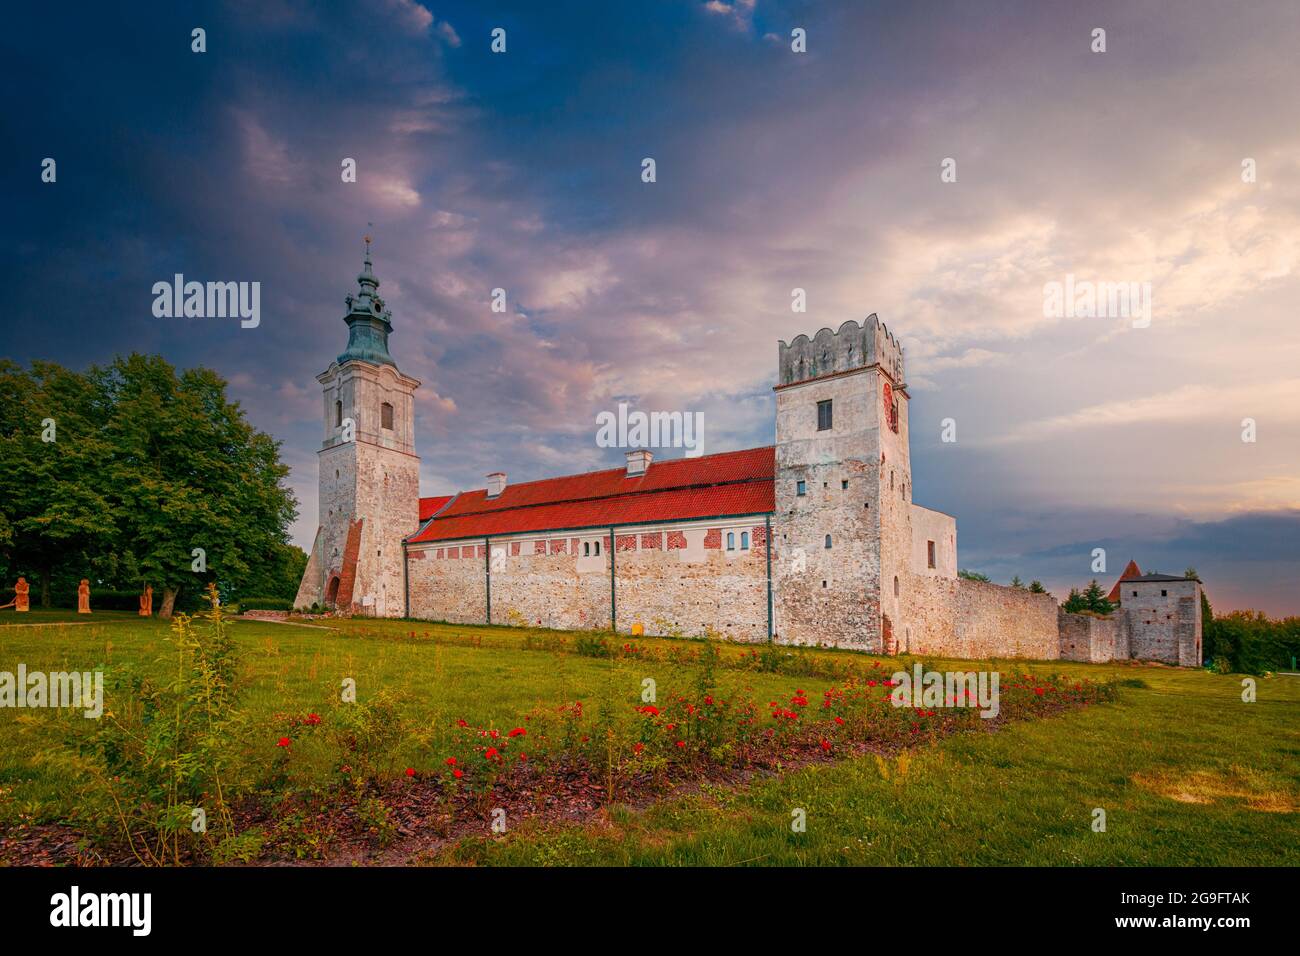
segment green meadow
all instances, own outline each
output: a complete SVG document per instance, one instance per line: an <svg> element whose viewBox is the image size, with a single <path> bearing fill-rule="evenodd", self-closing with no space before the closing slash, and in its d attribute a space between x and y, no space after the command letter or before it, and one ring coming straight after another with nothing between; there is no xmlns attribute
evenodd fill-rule
<svg viewBox="0 0 1300 956"><path fill-rule="evenodd" d="M1256 701L1243 702L1243 677L1139 664L1088 665L1065 662L978 662L925 659L927 669L982 670L1117 682L1116 700L932 739L894 754L851 756L723 782L682 778L651 802L617 800L578 822L522 818L503 834L476 831L433 842L400 862L443 865L1297 865L1300 856L1300 677L1256 677ZM456 744L455 722L505 730L576 700L594 711L607 701L616 732L633 732L645 680L654 680L660 697L707 687L715 694L785 702L798 690L816 699L836 684L836 668L883 674L910 667L913 660L810 649L778 649L760 669L749 646L725 645L707 675L690 659L700 641L636 638L648 657L590 656L590 638L557 632L397 621L349 620L287 624L231 619L239 660L240 709L247 716L241 738L248 788L280 758L275 742L297 718L337 708L342 682L352 680L361 703L381 693L393 702L404 731L385 758L394 773L436 774ZM99 611L89 624L67 621L63 612L32 612L21 627L12 611L0 618L0 671L132 670L165 681L170 663L167 622ZM87 721L74 710L0 708L0 837L23 827L77 822L80 790L49 756L77 739ZM328 788L335 765L329 750L305 741L294 750L291 776L297 786ZM109 691L104 707L110 715L132 705Z"/></svg>

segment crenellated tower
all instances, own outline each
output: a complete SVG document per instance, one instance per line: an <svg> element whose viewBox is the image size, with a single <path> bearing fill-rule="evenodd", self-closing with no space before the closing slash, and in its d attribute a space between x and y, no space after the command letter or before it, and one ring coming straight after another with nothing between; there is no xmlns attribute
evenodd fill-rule
<svg viewBox="0 0 1300 956"><path fill-rule="evenodd" d="M368 235L362 269L357 278L359 293L345 296L348 346L317 379L322 387L324 436L319 454L319 527L294 606L303 608L317 602L345 613L400 617L405 610L402 540L418 527L419 491L419 463L414 440L414 393L420 381L400 373L387 345L392 329L391 314L378 292L380 281L374 274Z"/></svg>
<svg viewBox="0 0 1300 956"><path fill-rule="evenodd" d="M896 580L907 571L912 547L909 511L911 478L903 349L874 313L861 324L848 320L836 331L824 328L811 338L801 333L791 343L779 342L777 399L773 585L775 630L781 643L827 644L888 653L897 648Z"/></svg>

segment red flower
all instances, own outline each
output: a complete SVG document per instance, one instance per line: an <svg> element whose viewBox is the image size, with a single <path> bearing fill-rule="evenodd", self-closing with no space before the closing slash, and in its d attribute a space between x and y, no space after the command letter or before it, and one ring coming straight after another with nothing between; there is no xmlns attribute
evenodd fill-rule
<svg viewBox="0 0 1300 956"><path fill-rule="evenodd" d="M1044 692L1044 688L1040 687L1036 687L1035 692L1037 696L1043 696Z"/></svg>
<svg viewBox="0 0 1300 956"><path fill-rule="evenodd" d="M685 741L680 740L676 741L676 746L680 748L684 748L686 746Z"/></svg>
<svg viewBox="0 0 1300 956"><path fill-rule="evenodd" d="M463 771L459 769L455 769L453 772L454 777L458 779L463 777Z"/></svg>
<svg viewBox="0 0 1300 956"><path fill-rule="evenodd" d="M320 724L321 720L320 716L315 713L310 713L305 719L304 723L313 726Z"/></svg>
<svg viewBox="0 0 1300 956"><path fill-rule="evenodd" d="M408 767L405 771L405 775L409 778L413 778L416 774L415 769Z"/></svg>
<svg viewBox="0 0 1300 956"><path fill-rule="evenodd" d="M644 744L638 741L633 748L634 753L639 754L644 750Z"/></svg>
<svg viewBox="0 0 1300 956"><path fill-rule="evenodd" d="M277 743L277 746L287 748L291 746L291 742L289 737L281 737Z"/></svg>
<svg viewBox="0 0 1300 956"><path fill-rule="evenodd" d="M517 727L508 732L508 736L512 738L525 735L527 734L527 730L521 727Z"/></svg>
<svg viewBox="0 0 1300 956"><path fill-rule="evenodd" d="M526 762L528 758L526 754L521 752L518 758L520 762Z"/></svg>
<svg viewBox="0 0 1300 956"><path fill-rule="evenodd" d="M661 712L658 708L653 705L648 704L637 709L638 711L643 714L654 716L659 716Z"/></svg>
<svg viewBox="0 0 1300 956"><path fill-rule="evenodd" d="M834 720L837 725L844 725L845 721L843 717L839 716L835 716Z"/></svg>
<svg viewBox="0 0 1300 956"><path fill-rule="evenodd" d="M467 727L468 723L463 719L458 719L456 722L457 726L462 727Z"/></svg>
<svg viewBox="0 0 1300 956"><path fill-rule="evenodd" d="M446 759L445 763L449 766L455 766L457 762L457 758L453 756Z"/></svg>
<svg viewBox="0 0 1300 956"><path fill-rule="evenodd" d="M500 755L498 751L495 747L490 747L486 750L484 755L486 759L492 759Z"/></svg>
<svg viewBox="0 0 1300 956"><path fill-rule="evenodd" d="M823 750L829 752L832 746L830 742L824 738L820 740L820 745Z"/></svg>

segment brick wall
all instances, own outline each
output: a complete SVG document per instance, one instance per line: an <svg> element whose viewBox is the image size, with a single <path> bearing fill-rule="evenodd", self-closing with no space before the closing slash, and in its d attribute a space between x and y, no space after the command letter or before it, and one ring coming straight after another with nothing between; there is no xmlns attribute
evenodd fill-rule
<svg viewBox="0 0 1300 956"><path fill-rule="evenodd" d="M1129 615L1122 609L1105 618L1071 613L1059 610L1058 621L1061 659L1099 663L1120 659L1127 659L1129 655Z"/></svg>

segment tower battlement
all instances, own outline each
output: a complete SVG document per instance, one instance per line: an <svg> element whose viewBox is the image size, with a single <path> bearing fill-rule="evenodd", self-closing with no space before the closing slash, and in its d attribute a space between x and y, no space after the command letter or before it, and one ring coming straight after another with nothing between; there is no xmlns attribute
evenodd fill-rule
<svg viewBox="0 0 1300 956"><path fill-rule="evenodd" d="M829 375L877 365L882 366L897 387L904 384L904 360L902 346L873 312L860 325L854 320L845 321L836 332L824 327L812 337L800 333L789 343L778 341L778 387Z"/></svg>

